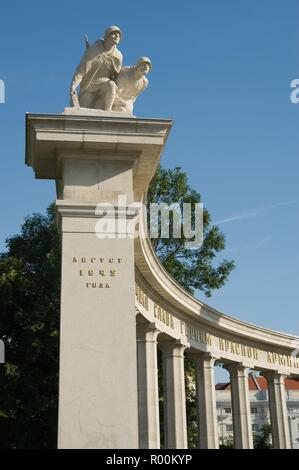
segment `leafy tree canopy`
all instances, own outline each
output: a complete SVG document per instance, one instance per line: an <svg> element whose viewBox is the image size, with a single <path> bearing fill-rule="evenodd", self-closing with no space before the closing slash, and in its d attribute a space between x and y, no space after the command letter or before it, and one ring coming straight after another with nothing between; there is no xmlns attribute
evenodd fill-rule
<svg viewBox="0 0 299 470"><path fill-rule="evenodd" d="M271 424L264 424L259 431L253 434L253 438L254 446L255 449L271 449L272 447L272 429Z"/></svg>
<svg viewBox="0 0 299 470"><path fill-rule="evenodd" d="M224 285L234 267L234 262L230 260L224 260L215 267L213 263L217 254L225 248L225 238L223 233L215 226L211 224L211 217L207 209L203 209L203 243L201 247L197 249L186 248L184 243L188 240L183 236L183 230L181 238L174 238L172 231L172 223L170 223L170 238L161 238L161 232L159 237L152 239L152 243L157 255L165 268L179 284L192 293L197 289L203 291L207 297L210 297L214 289L218 289ZM150 186L148 194L148 204L152 203L165 204L170 206L177 202L183 210L183 203L190 203L193 205L201 202L200 194L189 186L187 176L182 170L178 167L173 170L165 169L160 166Z"/></svg>
<svg viewBox="0 0 299 470"><path fill-rule="evenodd" d="M0 367L0 448L56 448L58 363L59 350L58 339L60 292L60 259L59 238L54 221L54 209L51 205L46 216L35 214L25 220L20 234L7 239L7 252L0 255L0 336L5 343L6 363Z"/></svg>

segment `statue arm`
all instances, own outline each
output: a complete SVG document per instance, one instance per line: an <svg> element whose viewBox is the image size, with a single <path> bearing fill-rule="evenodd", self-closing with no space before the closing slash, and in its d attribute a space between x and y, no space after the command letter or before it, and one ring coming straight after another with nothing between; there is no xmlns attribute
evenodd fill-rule
<svg viewBox="0 0 299 470"><path fill-rule="evenodd" d="M87 68L87 64L91 61L96 54L96 50L95 46L90 46L85 52L76 70L72 79L71 88L71 93L74 92L81 82L86 73Z"/></svg>
<svg viewBox="0 0 299 470"><path fill-rule="evenodd" d="M71 94L76 91L77 88L80 84L82 80L84 75L83 72L76 70L76 71L72 79L70 93L71 91Z"/></svg>
<svg viewBox="0 0 299 470"><path fill-rule="evenodd" d="M116 55L112 55L112 62L111 60L112 66L112 79L115 79L119 74L122 68L122 62L123 58L121 53L118 51L117 50L118 54L115 56Z"/></svg>

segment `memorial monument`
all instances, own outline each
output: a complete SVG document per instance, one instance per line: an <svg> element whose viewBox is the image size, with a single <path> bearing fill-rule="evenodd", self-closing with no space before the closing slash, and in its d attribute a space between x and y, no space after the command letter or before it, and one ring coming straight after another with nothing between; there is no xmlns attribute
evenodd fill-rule
<svg viewBox="0 0 299 470"><path fill-rule="evenodd" d="M148 81L145 75L149 72L152 67L151 60L147 57L142 57L137 61L136 66L122 67L123 56L117 47L122 38L122 33L119 27L115 26L110 26L105 32L104 39L98 39L92 47L87 42L87 48L77 68L72 80L70 92L71 98L71 105L75 107L97 109L107 111L115 110L132 114L133 110L133 105L137 97L148 86ZM77 88L80 84L80 92L78 97Z"/></svg>
<svg viewBox="0 0 299 470"><path fill-rule="evenodd" d="M289 448L289 439L284 384L285 376L299 377L299 360L294 352L299 346L299 338L257 327L222 314L194 298L174 282L157 260L146 234L144 219L140 217L140 236L136 239L128 235L127 225L136 215L130 204L142 201L156 169L172 125L171 119L135 118L132 113L135 99L147 86L146 74L152 69L151 61L146 57L139 58L134 66L123 68L123 57L118 47L123 35L119 27L113 26L106 30L104 37L86 50L71 82L71 105L61 115L26 114L26 164L32 167L37 179L54 179L56 183L57 222L61 231L62 253L59 408L59 448L87 448L160 448L160 428L157 363L157 348L162 349L165 392L164 428L166 448L187 448L187 438L184 375L184 355L187 351L194 359L197 371L198 419L201 448L218 448L216 401L214 383L214 361L221 362L231 373L235 448L253 448L247 380L248 369L262 370L268 381L274 447ZM107 224L99 224L103 213Z"/></svg>

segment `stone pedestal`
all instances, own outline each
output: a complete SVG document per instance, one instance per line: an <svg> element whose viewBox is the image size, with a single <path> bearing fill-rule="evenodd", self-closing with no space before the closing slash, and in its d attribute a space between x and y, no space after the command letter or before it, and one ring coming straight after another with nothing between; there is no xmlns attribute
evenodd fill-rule
<svg viewBox="0 0 299 470"><path fill-rule="evenodd" d="M60 347L59 424L59 448L138 448L137 358L136 353L136 325L134 301L134 240L126 234L126 224L132 216L128 208L129 203L140 201L144 190L148 185L155 171L171 125L171 121L159 120L97 116L59 115L27 115L26 163L34 168L36 178L56 179L58 221L62 236L62 269ZM105 216L106 224L102 223L98 216L99 209ZM117 204L121 195L121 205Z"/></svg>

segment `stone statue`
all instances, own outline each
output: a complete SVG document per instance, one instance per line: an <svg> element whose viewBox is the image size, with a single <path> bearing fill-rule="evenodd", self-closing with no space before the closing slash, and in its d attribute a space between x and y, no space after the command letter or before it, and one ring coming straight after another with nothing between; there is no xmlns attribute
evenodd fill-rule
<svg viewBox="0 0 299 470"><path fill-rule="evenodd" d="M115 81L117 88L116 96L111 110L123 112L132 114L134 103L138 95L142 93L148 85L148 79L144 76L151 70L152 66L150 59L146 57L141 57L137 62L135 66L123 67L118 75L115 79Z"/></svg>
<svg viewBox="0 0 299 470"><path fill-rule="evenodd" d="M85 52L79 64L73 77L70 91L71 97L71 106L79 107L92 108L106 110L111 110L116 96L117 86L113 80L120 72L123 58L121 53L117 48L118 43L122 40L122 31L116 26L111 26L106 31L104 35L104 39L97 40L94 45L88 47ZM80 84L80 92L78 97L77 88Z"/></svg>

